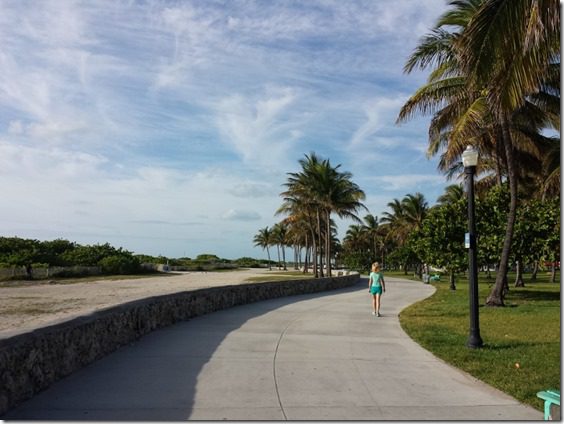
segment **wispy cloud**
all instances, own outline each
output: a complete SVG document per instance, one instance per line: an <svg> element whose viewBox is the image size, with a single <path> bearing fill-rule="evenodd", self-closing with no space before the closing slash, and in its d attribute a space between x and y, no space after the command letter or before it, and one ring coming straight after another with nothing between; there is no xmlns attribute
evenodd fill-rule
<svg viewBox="0 0 564 424"><path fill-rule="evenodd" d="M350 141L350 148L383 147L383 148L397 145L392 138L381 137L381 133L388 130L392 127L397 116L398 111L404 103L404 99L395 97L394 98L380 97L369 102L364 106L363 110L366 116L366 120L362 124L354 133Z"/></svg>
<svg viewBox="0 0 564 424"><path fill-rule="evenodd" d="M262 217L257 213L253 211L230 209L223 214L222 215L222 219L226 220L237 221L257 221Z"/></svg>
<svg viewBox="0 0 564 424"><path fill-rule="evenodd" d="M367 193L367 200L376 209L380 203L379 190L396 197L414 178L421 183L410 187L435 193L440 183L432 164L423 165L426 136L422 123L394 125L398 108L422 77L405 77L400 69L416 42L444 9L444 0L398 0L392 4L367 0L180 2L161 0L145 2L88 1L38 1L0 2L0 183L9 202L0 210L0 233L35 237L65 237L84 242L112 242L140 252L179 255L199 249L224 249L222 256L251 256L261 254L252 247L252 235L256 229L274 222L286 173L297 170L297 160L313 150L352 171ZM401 173L410 174L403 183Z"/></svg>
<svg viewBox="0 0 564 424"><path fill-rule="evenodd" d="M403 190L407 193L411 191L415 191L423 189L428 185L437 186L444 186L444 177L438 175L418 174L405 174L403 175L382 175L373 177L374 182L379 189L385 191L399 191Z"/></svg>
<svg viewBox="0 0 564 424"><path fill-rule="evenodd" d="M287 152L293 148L301 133L299 129L303 124L299 116L292 107L298 102L298 96L294 90L287 87L282 88L272 87L264 95L258 98L254 97L249 98L241 95L234 95L222 100L218 106L217 115L217 126L222 140L234 149L246 163L256 162L265 166L287 166Z"/></svg>

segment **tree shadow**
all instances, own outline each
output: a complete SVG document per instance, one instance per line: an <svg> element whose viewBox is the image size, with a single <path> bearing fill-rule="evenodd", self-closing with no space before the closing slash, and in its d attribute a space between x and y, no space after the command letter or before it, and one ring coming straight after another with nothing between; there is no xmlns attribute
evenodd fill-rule
<svg viewBox="0 0 564 424"><path fill-rule="evenodd" d="M540 301L558 301L562 298L560 292L544 291L537 290L533 289L521 288L518 290L514 290L510 291L507 297L508 300L517 300Z"/></svg>

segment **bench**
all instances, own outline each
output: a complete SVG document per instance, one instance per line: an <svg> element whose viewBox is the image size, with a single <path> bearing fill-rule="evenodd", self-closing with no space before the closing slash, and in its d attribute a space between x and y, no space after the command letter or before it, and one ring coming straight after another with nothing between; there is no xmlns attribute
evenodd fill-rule
<svg viewBox="0 0 564 424"><path fill-rule="evenodd" d="M545 391L539 391L536 396L544 400L544 420L553 420L556 418L558 421L560 418L560 391L553 389L549 389ZM550 413L553 406L558 415L559 416L555 417L556 414Z"/></svg>

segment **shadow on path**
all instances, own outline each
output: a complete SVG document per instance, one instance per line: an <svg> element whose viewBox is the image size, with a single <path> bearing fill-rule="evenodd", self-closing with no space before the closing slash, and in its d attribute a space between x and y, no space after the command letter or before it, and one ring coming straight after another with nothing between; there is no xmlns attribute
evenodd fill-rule
<svg viewBox="0 0 564 424"><path fill-rule="evenodd" d="M249 372L248 360L273 361L277 343L286 327L294 319L291 311L282 319L263 319L269 314L289 305L297 305L301 302L314 299L321 299L366 289L367 279L362 279L351 287L326 292L280 298L239 306L205 315L158 330L57 382L43 392L6 413L1 419L8 420L80 420L175 421L190 419L197 392L198 378L212 357L221 359L222 345L232 332L262 316L258 327L254 326L252 331L244 332L231 341L229 349L224 349L231 359L240 351L241 357L247 364L241 371ZM237 378L237 369L229 369L230 378ZM214 393L204 394L212 405ZM240 395L244 397L253 396L253 387L249 387L250 393Z"/></svg>

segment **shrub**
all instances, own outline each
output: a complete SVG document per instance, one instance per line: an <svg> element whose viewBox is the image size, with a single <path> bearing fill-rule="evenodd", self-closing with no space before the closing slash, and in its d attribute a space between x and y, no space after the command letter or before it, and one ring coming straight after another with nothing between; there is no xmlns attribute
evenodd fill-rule
<svg viewBox="0 0 564 424"><path fill-rule="evenodd" d="M139 272L140 268L140 264L139 259L130 255L111 255L104 258L100 260L98 264L102 268L102 272L109 274L130 274L134 273Z"/></svg>

